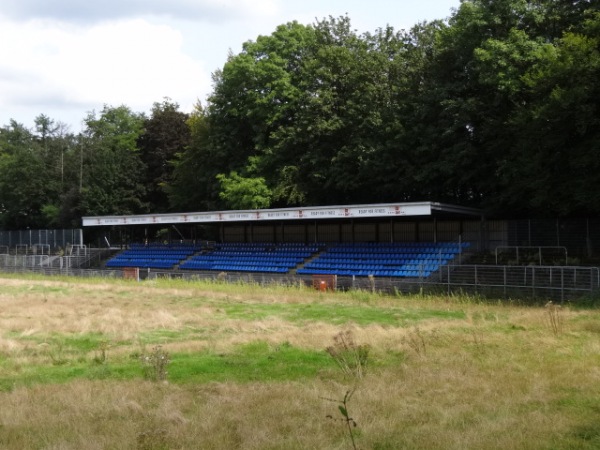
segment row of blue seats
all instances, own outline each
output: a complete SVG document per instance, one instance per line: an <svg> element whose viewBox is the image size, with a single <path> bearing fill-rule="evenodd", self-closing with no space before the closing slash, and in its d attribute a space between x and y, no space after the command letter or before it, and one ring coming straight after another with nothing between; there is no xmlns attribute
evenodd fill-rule
<svg viewBox="0 0 600 450"><path fill-rule="evenodd" d="M228 263L213 263L191 262L185 262L179 266L180 269L185 270L222 270L235 271L242 270L240 267L244 268L249 267L264 267L266 271L273 271L268 268L277 268L276 272L286 273L295 266L288 266L290 265L280 264L263 265L247 264L238 263L240 264Z"/></svg>
<svg viewBox="0 0 600 450"><path fill-rule="evenodd" d="M321 247L316 246L294 247L272 247L244 246L229 246L229 247L217 245L217 246L212 247L216 250L231 251L287 251L318 251Z"/></svg>
<svg viewBox="0 0 600 450"><path fill-rule="evenodd" d="M298 265L299 263L295 261L268 261L246 260L234 260L220 259L218 260L189 260L181 263L180 267L184 267L188 268L194 265L201 266L210 266L215 265L230 264L234 265L238 264L245 265L251 265L278 266L292 268Z"/></svg>
<svg viewBox="0 0 600 450"><path fill-rule="evenodd" d="M282 273L289 273L289 267L256 265L234 264L211 264L201 265L203 264L196 265L185 263L180 266L181 269L196 270L204 270L225 271L248 272Z"/></svg>
<svg viewBox="0 0 600 450"><path fill-rule="evenodd" d="M366 242L346 243L330 244L329 248L340 248L344 247L349 248L384 248L413 247L417 248L424 247L437 247L441 248L448 247L457 247L468 248L471 244L468 242L451 242L446 241L442 242Z"/></svg>
<svg viewBox="0 0 600 450"><path fill-rule="evenodd" d="M116 258L146 258L150 259L169 258L184 259L190 256L190 254L182 253L168 253L146 252L124 252L114 257Z"/></svg>
<svg viewBox="0 0 600 450"><path fill-rule="evenodd" d="M248 256L233 258L229 258L222 256L203 255L201 256L196 256L191 258L190 261L201 261L206 262L225 261L229 262L233 261L254 262L259 263L280 262L284 262L289 263L298 264L304 261L304 258L275 257L265 256Z"/></svg>
<svg viewBox="0 0 600 450"><path fill-rule="evenodd" d="M124 262L137 262L158 261L168 261L173 263L173 264L177 263L182 260L178 258L145 258L141 257L135 258L120 257L118 258L114 258L110 260L109 261L109 262L113 261Z"/></svg>
<svg viewBox="0 0 600 450"><path fill-rule="evenodd" d="M405 248L392 250L393 249L377 249L366 251L354 248L335 248L327 250L327 253L336 254L343 254L378 255L382 254L389 255L434 255L444 253L456 254L461 253L461 249L457 248L437 249L414 249L410 250Z"/></svg>
<svg viewBox="0 0 600 450"><path fill-rule="evenodd" d="M287 252L259 252L255 251L251 252L225 251L216 251L212 252L205 253L205 255L212 255L233 257L246 256L265 256L290 257L294 257L307 258L311 256L314 252L289 251Z"/></svg>
<svg viewBox="0 0 600 450"><path fill-rule="evenodd" d="M343 258L338 255L323 254L317 259L334 263L339 262L341 263L351 261L362 262L360 261L379 263L405 263L409 261L425 262L428 261L437 261L442 262L451 260L455 258L455 256L451 254L445 254L432 257L431 256L418 258L413 255L410 257L392 257L394 258L386 257L367 257L363 255L360 255L352 257L345 257Z"/></svg>
<svg viewBox="0 0 600 450"><path fill-rule="evenodd" d="M433 272L437 270L440 266L436 264L415 264L393 265L363 264L339 264L333 265L316 262L305 264L304 268L313 269L320 269L324 270L339 269L368 270L412 270Z"/></svg>
<svg viewBox="0 0 600 450"><path fill-rule="evenodd" d="M130 244L128 249L141 250L156 250L160 251L165 250L172 250L191 251L195 252L200 250L203 248L201 245L187 244L134 244Z"/></svg>
<svg viewBox="0 0 600 450"><path fill-rule="evenodd" d="M142 259L126 260L127 259L118 260L112 259L114 260L110 260L106 263L106 267L122 268L125 267L153 268L162 269L172 269L180 260L173 261L173 260L147 260Z"/></svg>
<svg viewBox="0 0 600 450"><path fill-rule="evenodd" d="M229 242L224 243L215 243L215 247L243 247L241 246L250 247L276 247L280 248L301 247L320 247L326 244L320 243L305 243L283 242L277 243L269 242L251 243Z"/></svg>
<svg viewBox="0 0 600 450"><path fill-rule="evenodd" d="M375 270L377 271L338 269L332 270L310 269L306 269L298 269L297 273L307 275L326 275L349 276L355 276L366 277L371 275L378 277L394 277L417 278L425 278L430 276L432 272L431 271L409 270Z"/></svg>

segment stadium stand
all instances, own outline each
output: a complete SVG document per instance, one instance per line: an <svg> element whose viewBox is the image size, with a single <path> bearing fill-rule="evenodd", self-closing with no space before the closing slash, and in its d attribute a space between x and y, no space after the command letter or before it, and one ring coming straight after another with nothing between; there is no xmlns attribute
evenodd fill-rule
<svg viewBox="0 0 600 450"><path fill-rule="evenodd" d="M133 244L130 249L125 250L106 262L106 268L119 268L132 267L162 269L172 269L182 261L188 258L200 249L192 245L181 244L161 245L152 245L148 246L141 244Z"/></svg>
<svg viewBox="0 0 600 450"><path fill-rule="evenodd" d="M264 243L216 243L210 248L185 244L165 245L133 245L107 262L105 267L116 268L135 267L157 269L180 269L188 271L222 271L285 274L295 271L298 275L321 275L328 274L342 276L413 277L427 278L442 266L450 263L469 246L469 243L446 242L422 243L346 243L342 244Z"/></svg>
<svg viewBox="0 0 600 450"><path fill-rule="evenodd" d="M290 243L274 244L257 243L253 244L235 243L216 244L213 251L194 256L180 265L181 270L207 270L268 273L288 273L293 269L315 254L319 251L319 245L310 245Z"/></svg>
<svg viewBox="0 0 600 450"><path fill-rule="evenodd" d="M412 277L427 278L442 266L451 262L468 247L470 243L456 243L444 242L438 243L422 242L420 243L365 243L343 244L331 246L316 258L298 269L297 273L310 275L331 274L342 276Z"/></svg>

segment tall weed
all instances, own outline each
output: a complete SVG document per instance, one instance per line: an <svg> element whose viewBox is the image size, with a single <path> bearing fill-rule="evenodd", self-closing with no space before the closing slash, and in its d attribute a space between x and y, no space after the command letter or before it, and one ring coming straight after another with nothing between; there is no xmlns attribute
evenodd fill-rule
<svg viewBox="0 0 600 450"><path fill-rule="evenodd" d="M144 375L145 378L152 381L166 381L168 373L167 368L170 362L170 358L168 353L162 349L162 346L158 345L153 348L152 352L143 354L139 357L141 362Z"/></svg>
<svg viewBox="0 0 600 450"><path fill-rule="evenodd" d="M334 344L326 348L327 353L333 358L344 374L359 379L363 378L366 370L370 351L370 345L360 345L355 342L352 332L349 330L341 332L334 336Z"/></svg>
<svg viewBox="0 0 600 450"><path fill-rule="evenodd" d="M547 322L551 330L556 337L563 332L563 324L562 309L561 305L557 305L550 301L545 304Z"/></svg>

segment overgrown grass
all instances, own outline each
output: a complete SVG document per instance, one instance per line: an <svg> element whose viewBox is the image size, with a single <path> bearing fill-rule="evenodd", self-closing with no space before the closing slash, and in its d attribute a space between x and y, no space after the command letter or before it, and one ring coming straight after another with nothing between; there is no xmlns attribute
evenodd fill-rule
<svg viewBox="0 0 600 450"><path fill-rule="evenodd" d="M310 350L298 348L286 342L276 345L271 345L263 341L255 341L235 346L230 352L215 353L209 350L198 352L182 352L170 354L170 361L168 369L168 380L175 383L235 382L244 383L253 381L261 382L299 380L325 376L336 378L335 371L336 366L325 350ZM131 353L111 355L111 350L107 350L104 358L97 357L100 351L90 354L91 347L85 346L48 348L37 354L23 354L29 362L24 364L5 355L0 360L1 373L0 382L0 390L7 391L23 386L47 383L66 383L80 378L94 380L100 379L129 380L145 376L146 369L140 366L140 357L152 354L151 345ZM403 358L401 354L388 354L374 364L379 367L396 363ZM70 340L73 342L87 342L86 338ZM98 350L102 341L92 348Z"/></svg>
<svg viewBox="0 0 600 450"><path fill-rule="evenodd" d="M351 417L359 426L351 430L357 449L488 449L521 448L539 449L598 448L600 441L600 311L560 307L559 317L549 317L548 308L493 304L476 299L429 295L388 297L368 292L326 294L296 287L227 285L215 283L98 281L31 277L26 279L0 278L0 434L0 448L10 450L28 448L129 449L152 448L263 449L350 448L349 431L325 418L337 406L321 399L338 399L352 388ZM342 351L368 348L368 360L357 377L346 374L327 350L338 336L351 336L353 341L333 352L349 367L355 363ZM169 362L163 381L146 379L140 357L159 347L168 354Z"/></svg>

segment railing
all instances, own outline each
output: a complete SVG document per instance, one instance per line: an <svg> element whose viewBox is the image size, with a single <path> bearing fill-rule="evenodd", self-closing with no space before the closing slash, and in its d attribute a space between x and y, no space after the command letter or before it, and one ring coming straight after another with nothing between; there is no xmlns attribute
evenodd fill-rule
<svg viewBox="0 0 600 450"><path fill-rule="evenodd" d="M496 265L498 262L499 251L501 252L507 250L514 250L516 258L516 265L520 264L520 249L521 251L521 256L523 255L523 251L537 250L538 260L540 267L543 261L542 254L543 250L564 253L564 264L566 265L568 262L567 248L563 246L498 246L495 250Z"/></svg>
<svg viewBox="0 0 600 450"><path fill-rule="evenodd" d="M72 245L67 248L67 253L71 256L87 256L88 252L88 249L86 245Z"/></svg>
<svg viewBox="0 0 600 450"><path fill-rule="evenodd" d="M60 268L52 267L34 267L12 266L7 266L3 267L0 267L0 272L8 273L37 274L48 276L69 276L93 278L122 278L124 273L120 270L106 270L82 269L67 267Z"/></svg>
<svg viewBox="0 0 600 450"><path fill-rule="evenodd" d="M0 245L11 247L22 245L32 246L41 244L48 245L52 248L65 248L69 245L79 245L83 243L83 233L81 229L55 229L51 230L28 230L0 231Z"/></svg>
<svg viewBox="0 0 600 450"><path fill-rule="evenodd" d="M15 267L30 267L41 266L45 264L47 265L50 257L47 255L26 255L20 254L14 255L4 254L0 254L0 265L6 267L14 266Z"/></svg>
<svg viewBox="0 0 600 450"><path fill-rule="evenodd" d="M81 266L86 257L82 256L56 256L48 255L0 254L0 269L14 267L34 268L39 267L63 269L64 268L77 268Z"/></svg>
<svg viewBox="0 0 600 450"><path fill-rule="evenodd" d="M348 277L338 276L337 284L339 289L374 289L390 292L429 292L447 295L458 293L474 294L494 298L526 300L527 299L558 300L562 302L600 291L600 269L596 267L556 266L505 266L483 265L457 265L455 266L442 266L436 273L426 277L403 278L395 277ZM265 285L275 283L312 285L312 278L308 276L229 272L161 271L140 269L140 279L169 278L217 280L221 282L247 282ZM33 264L33 259L17 260L17 264L1 266L0 271L15 273L38 273L46 275L63 275L118 278L123 276L122 270L81 269L72 267L68 257L56 257L60 263L47 265ZM8 258L15 258L15 255L0 255L0 267Z"/></svg>
<svg viewBox="0 0 600 450"><path fill-rule="evenodd" d="M35 255L39 254L42 255L50 255L51 251L50 245L46 244L35 244L31 246L31 252Z"/></svg>
<svg viewBox="0 0 600 450"><path fill-rule="evenodd" d="M561 266L502 266L462 265L464 266L445 267L441 268L442 276L442 281L446 286L448 293L455 291L457 287L468 291L487 295L494 294L503 298L518 297L547 298L558 299L562 301L596 291L600 288L600 269L595 267Z"/></svg>

